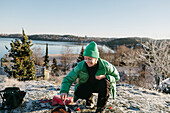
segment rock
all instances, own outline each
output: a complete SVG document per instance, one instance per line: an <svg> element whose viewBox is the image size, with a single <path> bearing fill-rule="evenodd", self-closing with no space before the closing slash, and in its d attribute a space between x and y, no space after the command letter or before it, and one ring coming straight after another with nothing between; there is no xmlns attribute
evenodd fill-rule
<svg viewBox="0 0 170 113"><path fill-rule="evenodd" d="M160 83L160 91L164 92L162 93L166 93L170 94L170 78L168 78L164 80Z"/></svg>

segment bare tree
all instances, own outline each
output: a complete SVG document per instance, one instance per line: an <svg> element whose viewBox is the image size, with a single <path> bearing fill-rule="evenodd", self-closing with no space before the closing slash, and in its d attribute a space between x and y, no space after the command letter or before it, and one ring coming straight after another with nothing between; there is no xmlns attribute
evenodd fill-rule
<svg viewBox="0 0 170 113"><path fill-rule="evenodd" d="M43 50L39 47L35 47L31 50L33 50L33 54L31 58L33 58L35 62L36 65L42 66L44 62L43 59Z"/></svg>
<svg viewBox="0 0 170 113"><path fill-rule="evenodd" d="M141 46L139 47L134 48L134 47L126 51L122 51L122 53L121 53L123 57L122 60L126 65L132 67L139 66L143 66L142 63L143 65L143 61L141 60L139 60L140 55L139 52L142 53L144 52L144 50ZM145 69L144 68L146 67L143 67L144 71Z"/></svg>
<svg viewBox="0 0 170 113"><path fill-rule="evenodd" d="M103 49L103 47L98 47L99 53L100 58L104 59L110 62L111 64L114 58L114 55L113 57L114 53L110 52L112 51L110 50L107 51Z"/></svg>
<svg viewBox="0 0 170 113"><path fill-rule="evenodd" d="M124 55L123 59L122 59L125 64L129 67L128 73L128 77L126 73L125 75L126 81L127 82L130 84L146 88L152 88L154 83L153 76L152 76L149 74L147 73L151 70L147 69L146 70L146 66L145 63L140 60L138 60L139 58L138 51L143 51L143 49L142 48L138 48L136 49L132 49L128 52L127 53L123 53Z"/></svg>
<svg viewBox="0 0 170 113"><path fill-rule="evenodd" d="M126 55L125 57L126 54L131 55L129 53L131 52L130 48L129 48L124 45L123 45L121 46L120 46L114 49L115 53L114 54L114 62L113 60L114 64L115 65L120 66L121 65L125 65L125 62L123 62L127 60L125 59Z"/></svg>
<svg viewBox="0 0 170 113"><path fill-rule="evenodd" d="M152 69L151 74L154 75L155 80L156 84L156 86L157 90L160 86L160 82L165 79L169 77L170 77L170 69L169 71L170 67L170 42L166 41L149 41L151 42L147 42L143 44L144 51L142 51L138 52L139 57L135 59L139 60L143 62Z"/></svg>
<svg viewBox="0 0 170 113"><path fill-rule="evenodd" d="M70 66L72 62L72 51L67 45L66 48L63 49L62 54L60 58L61 61L60 61L62 64L64 73L69 67L70 69Z"/></svg>

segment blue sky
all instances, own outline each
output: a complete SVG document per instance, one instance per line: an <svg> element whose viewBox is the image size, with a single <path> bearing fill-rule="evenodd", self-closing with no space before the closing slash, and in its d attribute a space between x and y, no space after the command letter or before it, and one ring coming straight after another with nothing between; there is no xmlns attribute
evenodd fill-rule
<svg viewBox="0 0 170 113"><path fill-rule="evenodd" d="M78 36L99 37L119 37L138 37L163 38L170 39L170 0L0 0L0 34L21 33L22 28L24 28L27 35L36 34L43 34L74 35Z"/></svg>

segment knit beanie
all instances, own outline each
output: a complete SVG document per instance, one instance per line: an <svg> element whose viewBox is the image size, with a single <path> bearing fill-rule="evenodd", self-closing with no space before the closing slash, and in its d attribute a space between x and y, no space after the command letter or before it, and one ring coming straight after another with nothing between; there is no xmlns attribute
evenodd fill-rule
<svg viewBox="0 0 170 113"><path fill-rule="evenodd" d="M97 45L93 40L92 43L91 41L89 45L87 45L87 46L84 51L84 52L83 56L87 56L95 58L99 58L99 54L98 50Z"/></svg>

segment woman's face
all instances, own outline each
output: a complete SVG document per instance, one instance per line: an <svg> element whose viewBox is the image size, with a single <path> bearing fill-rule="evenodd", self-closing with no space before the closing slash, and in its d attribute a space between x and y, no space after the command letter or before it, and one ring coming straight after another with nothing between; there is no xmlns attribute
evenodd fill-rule
<svg viewBox="0 0 170 113"><path fill-rule="evenodd" d="M97 58L93 58L88 56L84 56L84 59L88 66L88 67L92 67L97 64L98 59Z"/></svg>

